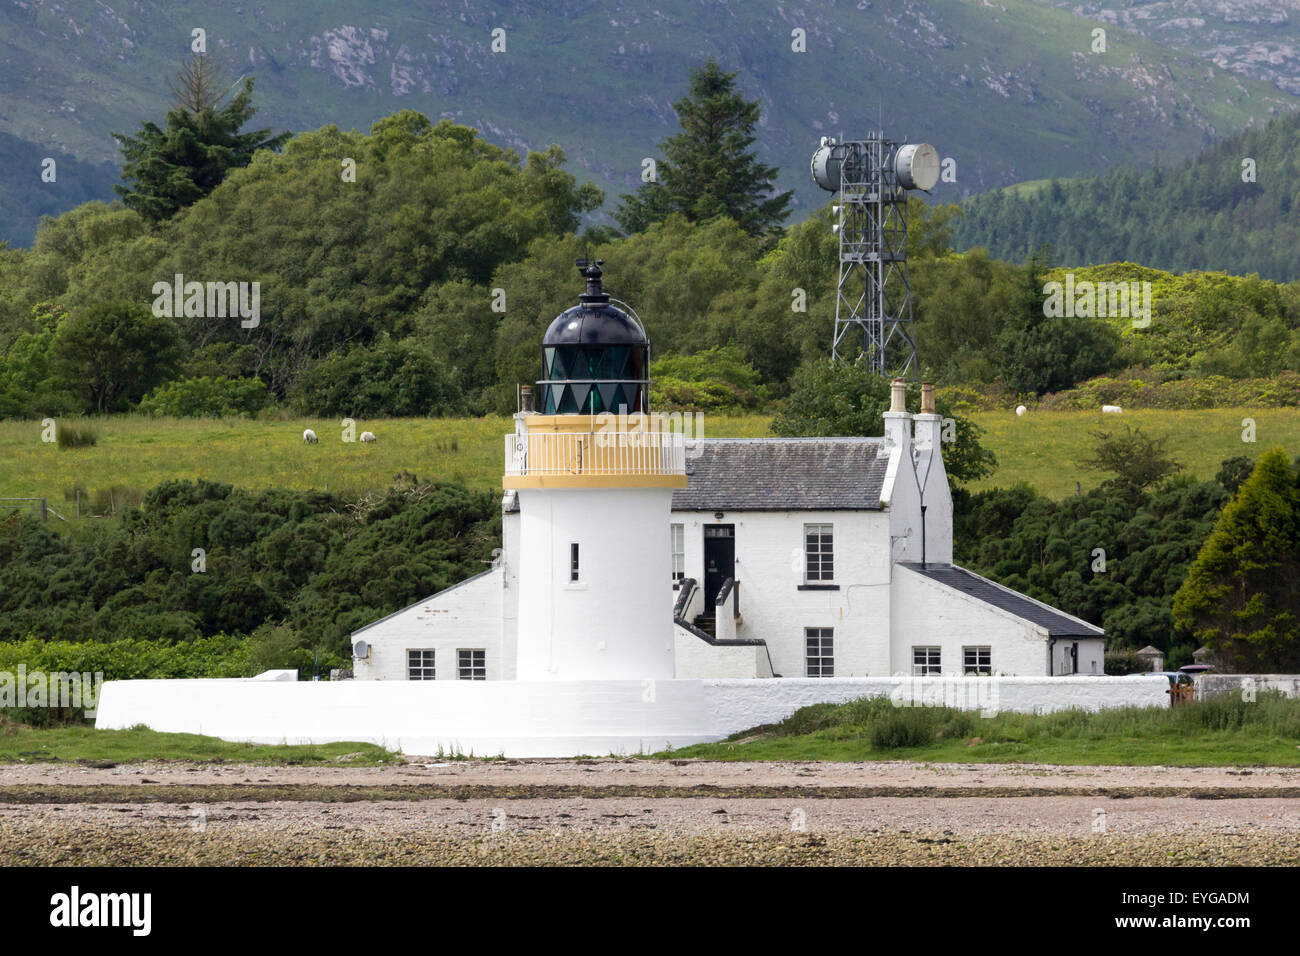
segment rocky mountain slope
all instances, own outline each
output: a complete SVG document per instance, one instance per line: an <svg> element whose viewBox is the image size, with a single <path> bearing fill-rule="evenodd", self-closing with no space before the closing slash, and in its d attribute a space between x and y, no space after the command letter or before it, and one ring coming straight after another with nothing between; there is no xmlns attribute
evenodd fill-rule
<svg viewBox="0 0 1300 956"><path fill-rule="evenodd" d="M578 175L595 180L614 198L637 185L642 162L676 126L671 104L684 93L687 70L714 54L764 106L763 159L782 168L781 186L798 190L797 218L825 197L807 182L807 158L821 135L858 135L881 117L890 134L930 140L957 163L957 181L940 185L938 199L953 199L1019 180L1097 172L1118 164L1189 156L1220 137L1297 107L1297 90L1205 60L1204 51L1170 46L1163 31L1144 27L1148 36L1109 26L1106 53L1091 51L1095 20L1033 0L843 0L832 4L766 6L698 0L595 3L559 0L543 7L514 0L468 4L460 0L332 0L307 4L278 0L221 5L183 0L16 0L0 8L0 128L43 156L60 150L93 164L118 160L110 132L134 131L144 119L160 119L168 104L167 85L198 26L206 31L209 49L224 56L232 76L256 75L261 123L299 131L330 123L365 128L377 118L407 107L481 128L492 140L522 150L561 143ZM32 182L29 169L0 168L0 238L29 241L35 218L13 200ZM81 200L69 181L64 209Z"/></svg>

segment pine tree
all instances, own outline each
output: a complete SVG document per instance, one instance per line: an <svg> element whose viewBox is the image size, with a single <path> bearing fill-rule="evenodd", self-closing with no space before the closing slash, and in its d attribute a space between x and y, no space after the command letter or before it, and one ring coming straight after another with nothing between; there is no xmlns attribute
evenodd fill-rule
<svg viewBox="0 0 1300 956"><path fill-rule="evenodd" d="M1227 669L1242 672L1293 672L1300 667L1300 495L1296 473L1280 448L1262 454L1252 473L1225 508L1174 599L1174 622L1207 647Z"/></svg>
<svg viewBox="0 0 1300 956"><path fill-rule="evenodd" d="M791 192L773 193L773 183L779 171L758 161L752 147L755 140L753 133L761 113L758 101L746 101L734 86L737 74L723 71L711 57L703 68L692 71L688 95L673 105L682 131L660 144L666 159L658 165L658 182L646 183L634 194L625 195L615 217L626 232L636 233L678 211L694 222L726 214L753 236L780 226L788 214Z"/></svg>
<svg viewBox="0 0 1300 956"><path fill-rule="evenodd" d="M243 133L239 130L257 111L252 105L253 78L245 78L241 92L224 107L218 108L225 94L218 94L215 71L201 54L183 68L173 89L178 104L165 115L165 130L152 122L145 122L136 136L114 133L125 158L122 177L126 184L113 187L129 208L154 221L166 219L212 192L231 169L247 166L257 149L277 149L292 135L287 132L272 137L270 128Z"/></svg>

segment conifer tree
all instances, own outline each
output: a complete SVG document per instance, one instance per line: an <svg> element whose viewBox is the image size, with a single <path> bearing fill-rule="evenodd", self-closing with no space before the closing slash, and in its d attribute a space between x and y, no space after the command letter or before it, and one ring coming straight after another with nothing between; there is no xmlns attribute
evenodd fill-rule
<svg viewBox="0 0 1300 956"><path fill-rule="evenodd" d="M702 68L692 71L688 95L673 105L682 131L660 144L666 159L658 164L658 181L645 184L636 193L625 195L615 216L623 230L634 234L678 211L694 222L727 215L753 236L780 226L788 214L791 192L775 193L772 185L779 171L758 161L752 148L761 111L757 101L746 101L735 87L736 72L725 73L711 57Z"/></svg>
<svg viewBox="0 0 1300 956"><path fill-rule="evenodd" d="M165 116L165 129L152 122L143 123L137 136L114 133L125 159L122 176L126 184L113 187L126 205L153 221L166 219L207 195L221 183L230 169L247 166L257 149L277 149L292 135L286 132L272 137L270 128L241 133L240 128L257 112L252 103L253 78L245 78L241 91L224 108L219 105L225 94L217 92L216 72L203 53L183 66L173 90L177 103Z"/></svg>
<svg viewBox="0 0 1300 956"><path fill-rule="evenodd" d="M1293 672L1300 667L1300 492L1297 488L1297 474L1280 448L1262 454L1252 473L1225 508L1174 599L1174 620L1179 627L1192 633L1194 639L1208 647L1223 667L1239 672Z"/></svg>

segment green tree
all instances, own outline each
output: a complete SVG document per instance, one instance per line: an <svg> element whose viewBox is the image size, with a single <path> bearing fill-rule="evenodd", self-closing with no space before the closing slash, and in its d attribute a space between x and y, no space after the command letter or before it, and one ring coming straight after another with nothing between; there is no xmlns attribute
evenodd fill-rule
<svg viewBox="0 0 1300 956"><path fill-rule="evenodd" d="M792 380L790 394L780 405L771 425L774 434L784 437L844 436L880 436L884 434L883 414L890 406L890 380L875 373L867 364L836 362L823 359L807 363L798 370ZM954 440L942 448L944 466L949 476L956 482L974 481L993 473L997 463L994 454L980 443L982 429L966 418L953 412L946 402L936 399L936 412L954 421ZM909 388L909 408L919 410L919 389L914 385Z"/></svg>
<svg viewBox="0 0 1300 956"><path fill-rule="evenodd" d="M1109 369L1119 347L1119 335L1106 324L1095 319L1046 315L1044 285L1046 254L1040 253L1031 258L1023 268L1008 318L997 339L998 373L1003 383L1015 393L1042 395L1046 392L1068 389L1078 382Z"/></svg>
<svg viewBox="0 0 1300 956"><path fill-rule="evenodd" d="M757 101L747 101L735 87L736 72L725 73L711 57L702 68L691 71L688 95L673 105L682 131L661 143L666 160L658 164L658 182L645 183L636 193L625 195L614 217L628 234L637 232L677 211L696 222L725 214L752 235L760 235L780 225L788 214L791 192L774 193L773 185L778 169L759 163L752 148L761 111Z"/></svg>
<svg viewBox="0 0 1300 956"><path fill-rule="evenodd" d="M1126 426L1122 435L1104 431L1094 432L1095 446L1090 457L1080 462L1085 468L1112 473L1115 477L1109 480L1112 485L1127 490L1144 490L1181 471L1183 466L1166 451L1166 438L1156 438L1143 433L1140 427Z"/></svg>
<svg viewBox="0 0 1300 956"><path fill-rule="evenodd" d="M174 380L157 387L142 399L138 407L140 412L157 416L184 417L216 417L246 415L254 415L269 404L270 397L265 384L260 379L201 376Z"/></svg>
<svg viewBox="0 0 1300 956"><path fill-rule="evenodd" d="M293 394L294 402L304 413L317 416L426 416L450 414L458 411L458 397L450 376L433 354L412 341L385 340L373 348L361 346L328 357L307 371L300 379Z"/></svg>
<svg viewBox="0 0 1300 956"><path fill-rule="evenodd" d="M952 252L952 239L955 225L962 215L962 208L955 204L948 204L931 206L918 196L910 194L907 199L906 213L908 221L907 252L910 261L943 256Z"/></svg>
<svg viewBox="0 0 1300 956"><path fill-rule="evenodd" d="M231 169L247 166L258 149L278 150L292 135L287 132L272 136L269 128L246 132L240 130L257 111L252 104L253 78L245 78L242 90L224 107L219 108L223 94L217 92L219 82L205 53L199 55L183 68L177 93L178 104L165 115L165 129L152 122L144 122L136 136L114 133L124 157L122 178L127 185L114 187L126 205L152 221L167 219L216 189Z"/></svg>
<svg viewBox="0 0 1300 956"><path fill-rule="evenodd" d="M1174 620L1228 668L1240 672L1290 673L1300 669L1300 492L1297 488L1297 474L1279 448L1262 455L1252 473L1225 508L1174 599Z"/></svg>
<svg viewBox="0 0 1300 956"><path fill-rule="evenodd" d="M48 302L32 309L31 320L36 330L19 334L6 353L0 357L0 418L15 418L36 415L57 415L73 411L77 406L77 400L68 384L52 371L51 359L57 326L67 313Z"/></svg>
<svg viewBox="0 0 1300 956"><path fill-rule="evenodd" d="M75 309L59 324L51 350L51 370L75 389L87 409L101 414L119 409L123 404L136 402L150 390L173 375L181 354L176 330L170 319L155 316L147 306L122 300L111 300L87 307Z"/></svg>
<svg viewBox="0 0 1300 956"><path fill-rule="evenodd" d="M759 406L764 397L758 373L745 359L743 350L734 343L724 346L716 346L688 355L667 356L653 361L651 369L651 403L657 410L680 409L713 411L751 409Z"/></svg>

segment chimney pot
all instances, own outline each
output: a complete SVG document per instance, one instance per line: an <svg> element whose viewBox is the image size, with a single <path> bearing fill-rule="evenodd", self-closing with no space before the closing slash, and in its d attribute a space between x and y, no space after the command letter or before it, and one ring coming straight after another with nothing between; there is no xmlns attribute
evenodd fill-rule
<svg viewBox="0 0 1300 956"><path fill-rule="evenodd" d="M905 402L906 398L906 386L904 382L901 378L893 378L891 385L891 399L890 412L906 412Z"/></svg>
<svg viewBox="0 0 1300 956"><path fill-rule="evenodd" d="M921 387L921 414L935 414L934 387L933 383L923 383Z"/></svg>
<svg viewBox="0 0 1300 956"><path fill-rule="evenodd" d="M521 410L525 413L533 413L535 410L532 385L523 385L520 387L521 397Z"/></svg>

